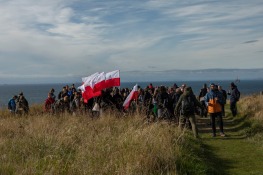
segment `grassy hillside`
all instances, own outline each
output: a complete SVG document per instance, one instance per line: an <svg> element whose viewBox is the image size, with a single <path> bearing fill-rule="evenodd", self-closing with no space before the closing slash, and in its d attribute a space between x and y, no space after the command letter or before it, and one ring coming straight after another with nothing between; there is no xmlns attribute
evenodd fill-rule
<svg viewBox="0 0 263 175"><path fill-rule="evenodd" d="M225 132L227 137L223 138L217 137L212 139L208 118L198 118L198 123L201 139L194 139L190 130L179 131L176 125L164 121L152 123L146 123L143 115L137 115L122 117L118 117L111 115L105 115L96 119L81 115L77 116L66 114L58 116L52 116L42 113L42 106L32 106L28 116L11 116L7 110L0 111L0 174L120 174L191 174L196 175L209 174L260 174L262 171L261 165L263 164L263 96L250 96L242 98L238 103L239 115L235 118L231 117L230 111L227 110L227 117L224 118L225 124ZM229 110L229 105L225 107Z"/></svg>
<svg viewBox="0 0 263 175"><path fill-rule="evenodd" d="M250 126L244 130L244 131L249 138L248 139L256 144L260 144L263 149L263 95L251 95L253 96L248 96L243 98L240 102L240 110L244 116L247 116L248 120L247 119L247 124Z"/></svg>
<svg viewBox="0 0 263 175"><path fill-rule="evenodd" d="M108 115L93 120L89 117L85 116L74 116L66 114L62 116L54 116L46 115L41 113L41 107L37 106L31 108L31 113L27 116L13 116L9 115L8 111L2 111L0 121L0 174L182 174L194 172L201 174L205 174L207 168L199 155L202 155L200 147L200 141L193 139L191 133L178 131L177 127L166 122L147 123L143 120L143 116L130 116L123 118L118 118Z"/></svg>
<svg viewBox="0 0 263 175"><path fill-rule="evenodd" d="M202 142L205 146L205 152L207 160L207 163L213 171L207 174L222 175L262 175L263 169L262 170L263 158L263 125L262 121L263 121L262 111L263 107L262 96L248 96L250 97L245 97L238 102L238 108L239 112L238 116L234 117L233 118L229 110L229 105L226 106L227 111L227 115L224 119L224 130L227 137L221 137L211 138L211 126L206 124L209 123L209 119L204 119L206 118L199 119L199 125L202 138Z"/></svg>

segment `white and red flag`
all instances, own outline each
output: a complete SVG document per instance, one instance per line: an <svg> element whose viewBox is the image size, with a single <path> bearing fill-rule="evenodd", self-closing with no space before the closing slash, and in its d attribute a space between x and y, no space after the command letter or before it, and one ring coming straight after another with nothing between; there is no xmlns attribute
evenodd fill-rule
<svg viewBox="0 0 263 175"><path fill-rule="evenodd" d="M120 86L120 71L118 70L114 70L116 71L113 71L106 73L105 86L107 88L116 86Z"/></svg>
<svg viewBox="0 0 263 175"><path fill-rule="evenodd" d="M82 77L82 84L84 84L84 83L89 81L96 76L100 74L97 72L87 77Z"/></svg>
<svg viewBox="0 0 263 175"><path fill-rule="evenodd" d="M138 98L138 85L136 84L133 88L129 95L128 96L125 100L123 104L123 106L125 110L128 109L132 100L137 100Z"/></svg>
<svg viewBox="0 0 263 175"><path fill-rule="evenodd" d="M96 77L95 77L92 79L90 85L91 83L91 88L93 89L93 93L94 92L100 91L106 88L105 82L106 76L104 72L99 73Z"/></svg>
<svg viewBox="0 0 263 175"><path fill-rule="evenodd" d="M97 77L99 74L100 73L95 73L90 76L82 78L82 82L84 80L83 84L79 87L78 88L79 90L80 88L82 92L82 96L83 98L85 103L87 103L89 99L93 98L94 97L99 96L101 95L101 91L95 92L93 92L93 90L91 86L93 79Z"/></svg>

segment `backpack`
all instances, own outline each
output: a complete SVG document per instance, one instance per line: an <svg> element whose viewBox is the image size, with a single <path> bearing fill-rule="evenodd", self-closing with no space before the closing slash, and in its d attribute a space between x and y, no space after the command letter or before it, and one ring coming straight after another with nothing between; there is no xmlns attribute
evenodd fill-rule
<svg viewBox="0 0 263 175"><path fill-rule="evenodd" d="M169 106L169 97L168 96L164 98L163 101L163 106L166 108L170 107Z"/></svg>
<svg viewBox="0 0 263 175"><path fill-rule="evenodd" d="M187 97L183 98L182 103L182 107L181 111L183 115L188 115L194 113L195 106L194 103L193 98L190 96L185 96Z"/></svg>

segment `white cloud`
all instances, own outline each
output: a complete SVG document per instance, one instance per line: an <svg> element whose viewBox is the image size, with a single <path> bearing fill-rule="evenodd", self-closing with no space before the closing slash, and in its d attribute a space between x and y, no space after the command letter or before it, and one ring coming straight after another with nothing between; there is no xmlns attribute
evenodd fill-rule
<svg viewBox="0 0 263 175"><path fill-rule="evenodd" d="M99 71L109 71L117 68L124 71L131 70L150 70L153 66L157 70L180 69L227 68L251 68L262 67L263 63L259 51L262 51L263 27L262 19L263 17L262 2L254 0L250 1L229 2L181 1L109 1L59 0L13 0L11 1L0 1L0 28L0 50L1 70L0 77L5 77L9 75L13 77L46 77L53 75L61 78L65 75L78 76ZM258 42L247 44L241 44L251 40L258 40ZM9 67L18 64L19 68L14 71ZM241 60L238 62L234 59Z"/></svg>

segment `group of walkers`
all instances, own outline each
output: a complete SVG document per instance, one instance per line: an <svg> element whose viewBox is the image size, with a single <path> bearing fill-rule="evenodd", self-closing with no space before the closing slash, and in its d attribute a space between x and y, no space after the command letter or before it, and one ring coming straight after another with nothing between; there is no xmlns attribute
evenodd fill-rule
<svg viewBox="0 0 263 175"><path fill-rule="evenodd" d="M22 91L19 95L15 95L10 99L8 103L8 107L9 111L13 114L28 114L29 110L29 105L27 100L24 96L23 92Z"/></svg>
<svg viewBox="0 0 263 175"><path fill-rule="evenodd" d="M216 120L219 124L220 136L225 137L223 126L223 118L225 115L225 106L227 98L227 95L230 95L230 109L232 113L233 117L237 115L237 108L236 104L240 97L240 93L236 85L232 82L230 85L230 89L228 93L222 88L222 86L211 83L209 89L205 83L202 89L201 89L198 97L199 101L194 96L190 87L187 87L177 103L175 111L181 110L181 113L179 122L179 126L181 129L184 123L187 119L191 122L193 132L195 137L198 137L198 130L196 126L195 112L196 111L192 110L199 106L201 117L205 117L209 114L211 122L210 122L212 129L212 136L216 138Z"/></svg>
<svg viewBox="0 0 263 175"><path fill-rule="evenodd" d="M219 121L220 135L225 136L223 128L223 118L225 115L224 107L226 103L227 95L230 95L230 108L233 116L237 116L237 109L236 104L240 97L240 93L234 83L231 83L231 90L227 93L222 87L222 86L211 83L208 88L205 83L198 96L194 95L192 88L184 84L180 87L175 84L170 87L160 86L155 88L151 83L145 88L138 87L138 99L131 102L128 110L124 110L123 103L131 91L129 88L124 88L120 89L116 87L103 90L100 96L89 99L86 103L84 99L83 100L81 90L76 89L73 83L70 88L68 85L64 86L56 97L55 92L53 88L48 92L48 96L44 103L43 111L47 113L54 114L68 113L75 114L92 114L100 115L101 111L106 112L108 111L116 113L123 114L128 112L132 113L136 111L146 115L148 120L152 119L153 121L164 119L178 123L180 128L187 127L192 128L195 137L198 137L198 130L196 124L195 114L205 117L210 116L213 135L214 138L216 135L216 119ZM9 100L8 109L13 113L20 113L23 111L26 115L30 109L27 101L22 92L18 95Z"/></svg>

